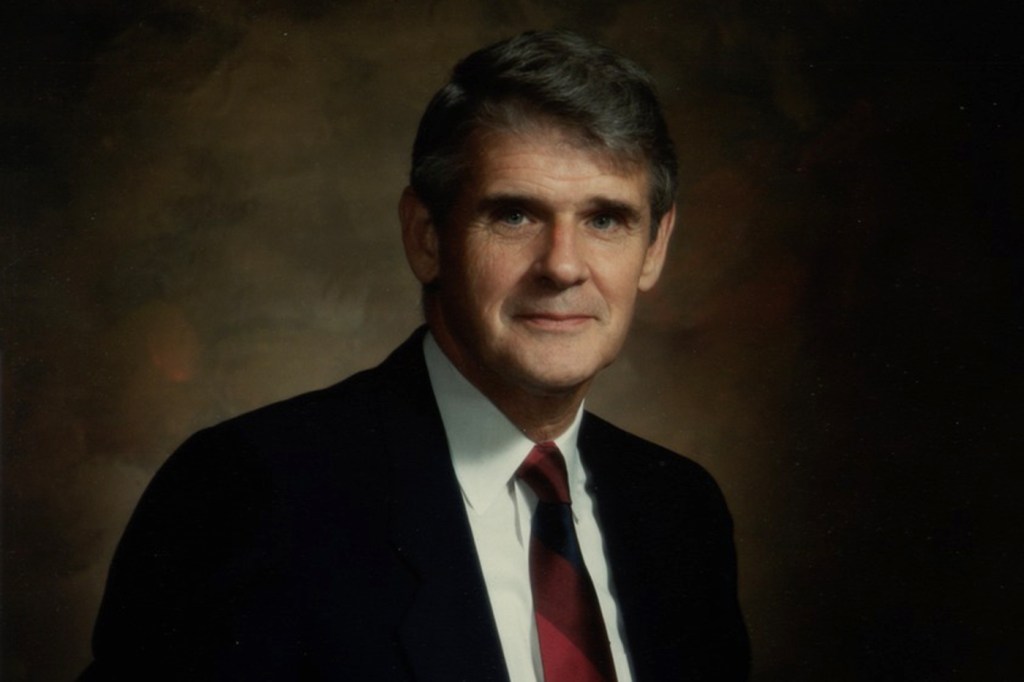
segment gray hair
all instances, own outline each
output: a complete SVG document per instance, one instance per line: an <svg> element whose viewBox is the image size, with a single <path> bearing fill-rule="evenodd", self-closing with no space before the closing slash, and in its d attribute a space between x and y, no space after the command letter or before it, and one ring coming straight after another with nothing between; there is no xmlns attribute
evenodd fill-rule
<svg viewBox="0 0 1024 682"><path fill-rule="evenodd" d="M450 81L434 95L421 119L413 148L410 184L438 226L443 225L465 179L466 142L474 132L484 129L512 130L550 122L563 129L585 147L603 149L619 160L647 167L649 177L652 239L660 219L673 205L677 187L677 159L650 75L637 64L614 52L569 31L541 31L523 33L470 54L454 67Z"/></svg>

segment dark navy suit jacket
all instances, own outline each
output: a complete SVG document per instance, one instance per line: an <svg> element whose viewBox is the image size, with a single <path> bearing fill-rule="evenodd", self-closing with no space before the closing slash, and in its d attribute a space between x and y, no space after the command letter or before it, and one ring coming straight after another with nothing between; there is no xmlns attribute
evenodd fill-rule
<svg viewBox="0 0 1024 682"><path fill-rule="evenodd" d="M140 501L113 560L94 635L94 659L82 680L508 680L501 649L460 492L422 356L422 329L377 368L362 372L332 387L257 410L195 434L162 467ZM738 607L731 521L718 487L699 465L586 414L581 429L578 448L593 485L597 511L637 680L746 680L750 647Z"/></svg>

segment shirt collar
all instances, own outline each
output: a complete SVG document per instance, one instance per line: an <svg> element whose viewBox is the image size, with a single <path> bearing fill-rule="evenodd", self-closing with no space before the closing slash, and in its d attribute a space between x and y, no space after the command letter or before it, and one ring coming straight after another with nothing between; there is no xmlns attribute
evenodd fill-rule
<svg viewBox="0 0 1024 682"><path fill-rule="evenodd" d="M508 494L515 473L534 445L508 418L459 372L439 347L429 332L424 338L424 355L430 380L445 430L455 473L468 504L475 512L484 513L501 494ZM582 491L584 477L576 446L583 409L581 405L570 427L554 441L565 458L571 492Z"/></svg>

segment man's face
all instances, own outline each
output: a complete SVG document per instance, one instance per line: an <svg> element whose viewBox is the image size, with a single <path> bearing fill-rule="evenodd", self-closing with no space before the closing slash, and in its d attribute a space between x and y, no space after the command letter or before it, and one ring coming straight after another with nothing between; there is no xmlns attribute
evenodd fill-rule
<svg viewBox="0 0 1024 682"><path fill-rule="evenodd" d="M477 133L469 143L467 180L444 226L434 226L424 206L407 190L401 209L407 255L420 282L437 282L433 301L428 303L428 322L441 347L464 375L494 401L526 395L546 395L585 390L593 376L615 359L628 332L637 293L653 287L659 275L675 212L666 215L652 241L647 170L635 165L619 163L604 153L575 145L558 128L542 128L530 133L495 132Z"/></svg>

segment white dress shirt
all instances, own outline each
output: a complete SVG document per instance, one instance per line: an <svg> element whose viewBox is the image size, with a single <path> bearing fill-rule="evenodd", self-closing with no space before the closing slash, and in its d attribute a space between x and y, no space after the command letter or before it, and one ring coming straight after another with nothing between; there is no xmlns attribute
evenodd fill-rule
<svg viewBox="0 0 1024 682"><path fill-rule="evenodd" d="M511 682L542 682L544 678L533 611L529 569L529 544L531 523L536 497L527 485L515 478L515 472L535 445L453 366L429 333L423 342L426 364L447 437L452 460L463 498ZM576 447L583 406L566 432L554 440L565 458L574 519L581 552L595 588L608 633L616 672L620 682L632 682L624 636L593 501L586 487L586 475Z"/></svg>

